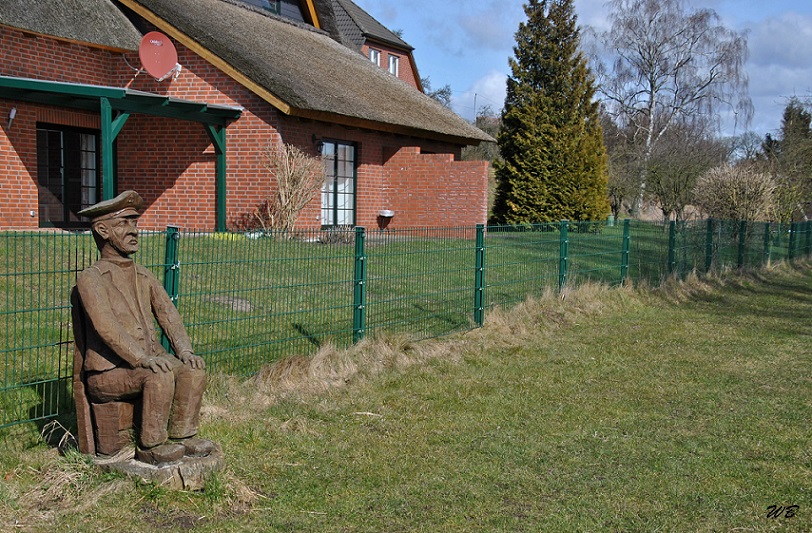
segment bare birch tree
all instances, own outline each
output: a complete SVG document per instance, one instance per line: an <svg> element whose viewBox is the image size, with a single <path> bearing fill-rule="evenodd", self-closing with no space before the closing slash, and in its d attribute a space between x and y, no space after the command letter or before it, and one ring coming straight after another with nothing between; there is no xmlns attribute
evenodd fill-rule
<svg viewBox="0 0 812 533"><path fill-rule="evenodd" d="M639 204L645 191L647 167L655 147L667 132L677 124L704 122L719 129L721 112L733 112L739 125L746 126L752 117L752 104L748 96L748 78L743 67L748 55L746 35L726 28L712 9L689 10L684 0L611 0L610 5L612 27L597 37L600 45L594 59L594 68L599 84L598 91L606 110L622 130L633 135L632 143L639 152L639 194L635 204Z"/></svg>

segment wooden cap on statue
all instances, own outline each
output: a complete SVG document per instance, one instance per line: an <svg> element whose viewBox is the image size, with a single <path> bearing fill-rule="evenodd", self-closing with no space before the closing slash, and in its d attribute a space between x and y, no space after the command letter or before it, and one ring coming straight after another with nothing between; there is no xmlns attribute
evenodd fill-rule
<svg viewBox="0 0 812 533"><path fill-rule="evenodd" d="M143 200L137 192L129 190L120 194L113 199L105 200L78 212L78 215L90 218L93 222L121 216L140 216L139 211L143 205Z"/></svg>

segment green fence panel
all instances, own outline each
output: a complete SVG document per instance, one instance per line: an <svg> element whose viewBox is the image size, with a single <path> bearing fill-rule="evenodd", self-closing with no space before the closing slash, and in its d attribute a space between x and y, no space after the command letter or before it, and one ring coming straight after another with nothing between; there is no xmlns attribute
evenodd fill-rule
<svg viewBox="0 0 812 533"><path fill-rule="evenodd" d="M623 227L616 225L608 225L604 222L578 223L569 223L572 230L568 232L567 254L568 270L567 282L573 287L585 282L605 283L611 285L619 285L624 281L621 273L623 261L624 234L625 222Z"/></svg>
<svg viewBox="0 0 812 533"><path fill-rule="evenodd" d="M354 239L354 228L341 228L333 231L260 232L243 235L219 233L183 233L180 241L181 283L178 306L197 354L202 356L211 370L249 376L264 365L286 356L313 354L322 344L331 343L339 347L349 346L353 341Z"/></svg>
<svg viewBox="0 0 812 533"><path fill-rule="evenodd" d="M385 331L410 334L417 338L430 338L473 327L475 310L471 296L475 288L475 270L471 250L475 248L476 227L456 228L414 228L368 232L366 251L367 259L367 330L369 334Z"/></svg>
<svg viewBox="0 0 812 533"><path fill-rule="evenodd" d="M630 237L629 278L635 282L641 282L651 285L658 285L668 274L668 242L669 238L668 225L663 223L656 223L631 220L630 225Z"/></svg>
<svg viewBox="0 0 812 533"><path fill-rule="evenodd" d="M529 296L539 296L547 289L558 288L559 278L560 248L560 223L547 223L541 224L514 226L488 226L485 231L484 242L487 255L487 276L483 306L487 309L499 306L508 306L524 300Z"/></svg>

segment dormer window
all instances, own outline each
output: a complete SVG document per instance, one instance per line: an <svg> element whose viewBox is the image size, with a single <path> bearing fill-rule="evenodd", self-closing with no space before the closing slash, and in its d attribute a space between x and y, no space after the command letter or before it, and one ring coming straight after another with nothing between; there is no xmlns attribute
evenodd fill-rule
<svg viewBox="0 0 812 533"><path fill-rule="evenodd" d="M369 51L369 60L377 66L380 66L380 51L370 48Z"/></svg>
<svg viewBox="0 0 812 533"><path fill-rule="evenodd" d="M243 0L250 4L267 10L273 13L277 14L281 14L281 0Z"/></svg>
<svg viewBox="0 0 812 533"><path fill-rule="evenodd" d="M389 55L388 62L388 71L392 74L397 77L399 76L399 56Z"/></svg>

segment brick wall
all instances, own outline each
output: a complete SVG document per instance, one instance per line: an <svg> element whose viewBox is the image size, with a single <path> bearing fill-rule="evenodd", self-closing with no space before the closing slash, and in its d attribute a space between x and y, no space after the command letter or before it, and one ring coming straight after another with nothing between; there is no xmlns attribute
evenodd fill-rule
<svg viewBox="0 0 812 533"><path fill-rule="evenodd" d="M157 83L150 75L130 68L140 64L136 52L124 55L42 37L33 37L5 28L0 28L0 71L1 75L125 87L188 100L244 107L241 118L227 127L227 222L232 228L243 215L252 211L273 192L273 181L263 165L262 150L270 143L287 142L316 156L316 142L322 139L353 143L357 146L356 224L376 228L379 210L392 209L398 212L390 227L414 225L465 224L485 221L487 168L483 163L458 162L460 147L456 145L287 117L193 52L175 42L183 69L177 79ZM215 153L202 124L143 115L131 115L117 139L118 189L137 189L147 201L140 227L157 230L171 224L187 229L210 231L216 227ZM0 192L0 228L37 228L37 207L36 122L99 128L99 114L0 99ZM299 227L320 227L320 194L299 216ZM17 117L11 129L5 124L10 108L17 107Z"/></svg>
<svg viewBox="0 0 812 533"><path fill-rule="evenodd" d="M388 71L389 61L389 56L392 55L399 58L398 78L402 80L416 88L418 87L417 80L417 74L413 69L410 60L409 54L400 49L395 48L387 45L376 43L366 43L362 45L361 53L369 60L369 49L372 48L380 52L380 67Z"/></svg>
<svg viewBox="0 0 812 533"><path fill-rule="evenodd" d="M93 113L25 103L4 99L0 99L0 191L0 229L37 229L39 224L36 143L36 124L40 122L95 129L99 129L99 116ZM16 31L0 27L0 74L5 75L79 83L109 84L109 52ZM9 111L16 107L16 116L10 128L8 122Z"/></svg>
<svg viewBox="0 0 812 533"><path fill-rule="evenodd" d="M416 147L404 147L399 149L393 148L385 166L386 182L384 193L390 207L396 213L389 227L441 226L445 227L468 226L487 222L487 206L483 197L483 191L487 190L487 175L488 163L484 161L455 162L450 154L425 154Z"/></svg>

